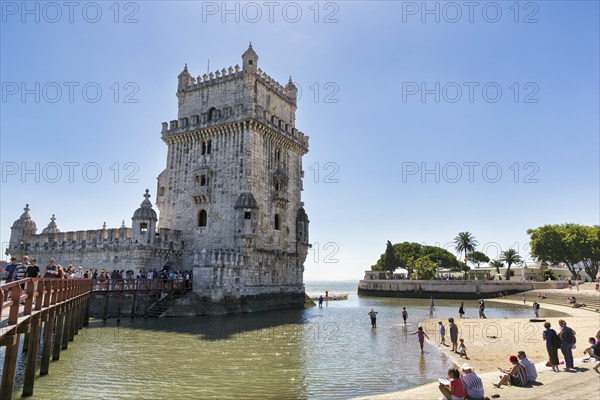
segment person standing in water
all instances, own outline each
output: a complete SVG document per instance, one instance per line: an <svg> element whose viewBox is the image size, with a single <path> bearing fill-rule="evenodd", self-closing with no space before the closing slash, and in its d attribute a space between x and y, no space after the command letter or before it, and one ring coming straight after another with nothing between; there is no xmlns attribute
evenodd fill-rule
<svg viewBox="0 0 600 400"><path fill-rule="evenodd" d="M375 309L371 309L371 311L367 314L370 316L371 320L372 328L376 328L376 315L379 313L373 310Z"/></svg>
<svg viewBox="0 0 600 400"><path fill-rule="evenodd" d="M418 327L418 330L415 332L411 333L411 335L418 335L419 344L420 344L421 353L424 353L423 347L424 345L424 339L426 336L428 340L429 338L425 332L424 332L422 327Z"/></svg>
<svg viewBox="0 0 600 400"><path fill-rule="evenodd" d="M406 325L407 325L407 321L408 313L405 307L403 307L402 316L403 320L403 324Z"/></svg>
<svg viewBox="0 0 600 400"><path fill-rule="evenodd" d="M319 307L323 307L323 301L324 299L322 295L321 294L318 300Z"/></svg>
<svg viewBox="0 0 600 400"><path fill-rule="evenodd" d="M464 313L465 315L464 308L464 303L462 302L460 303L459 312L459 316L460 318L464 318Z"/></svg>

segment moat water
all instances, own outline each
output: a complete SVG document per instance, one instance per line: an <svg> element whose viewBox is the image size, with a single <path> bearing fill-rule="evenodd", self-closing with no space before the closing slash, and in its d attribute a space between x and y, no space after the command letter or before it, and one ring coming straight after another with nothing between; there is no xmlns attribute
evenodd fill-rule
<svg viewBox="0 0 600 400"><path fill-rule="evenodd" d="M444 376L451 363L435 346L426 343L425 354L421 356L416 336L406 335L415 331L419 322L429 319L429 300L361 297L356 296L357 282L307 282L306 287L308 294L329 290L331 294L352 293L348 300L327 303L325 307L212 317L122 320L120 326L114 321L93 321L78 334L58 362L51 362L49 376L36 378L33 398L50 399L342 399L388 392L416 386ZM498 305L489 302L486 311L488 318L518 317L533 317L530 307ZM458 302L453 300L436 300L434 317L457 317ZM367 312L372 308L379 312L377 328L372 330ZM20 394L25 357L21 356L15 398ZM408 307L410 325L405 329L400 324L402 307ZM477 318L476 302L465 302L467 317ZM545 317L561 315L545 313Z"/></svg>

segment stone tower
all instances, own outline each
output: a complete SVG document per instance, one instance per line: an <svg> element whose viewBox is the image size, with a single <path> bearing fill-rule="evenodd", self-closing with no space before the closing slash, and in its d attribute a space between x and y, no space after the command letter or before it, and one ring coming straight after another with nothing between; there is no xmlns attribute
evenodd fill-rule
<svg viewBox="0 0 600 400"><path fill-rule="evenodd" d="M258 68L258 57L251 44L242 57L242 68L236 66L193 78L186 65L177 78L178 119L163 124L162 138L168 147L166 169L158 176L157 205L160 211L159 227L181 231L184 250L183 268L194 267L194 292L203 299L215 302L231 300L243 310L303 304L303 265L309 248L308 227L309 222L301 200L303 170L301 157L308 152L308 137L296 129L297 89L291 81L284 87Z"/></svg>
<svg viewBox="0 0 600 400"><path fill-rule="evenodd" d="M27 203L24 211L20 218L14 222L11 228L11 233L9 245L9 249L12 249L11 255L20 259L24 255L26 254L26 245L30 243L33 236L36 234L37 230L36 224L29 214L30 209Z"/></svg>

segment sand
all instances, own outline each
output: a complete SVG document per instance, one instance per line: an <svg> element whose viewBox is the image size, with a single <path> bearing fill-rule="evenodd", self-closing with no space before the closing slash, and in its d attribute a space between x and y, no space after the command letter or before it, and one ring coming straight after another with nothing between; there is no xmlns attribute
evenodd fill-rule
<svg viewBox="0 0 600 400"><path fill-rule="evenodd" d="M529 318L477 319L476 318L464 319L454 318L459 328L459 337L464 339L467 350L468 360L450 351L451 347L439 345L439 320L446 326L446 343L451 346L447 318L422 321L422 325L430 338L426 346L435 346L444 353L458 366L466 362L473 366L476 373L482 377L487 396L497 392L503 398L536 399L547 398L551 395L562 394L570 398L600 398L600 376L590 368L595 364L582 363L584 349L588 347L588 338L595 336L600 329L600 313L561 305L544 304L540 318L550 322L554 330L559 331L558 320L563 319L576 331L577 345L573 352L578 372L553 372L544 364L548 359L545 343L542 338L543 322L530 322ZM531 388L505 387L496 390L491 384L500 380L497 367L508 368L512 365L508 362L509 355L516 355L519 350L525 351L527 355L536 365L539 375L538 380L542 385ZM441 395L436 381L412 389L364 398L373 399L438 399ZM588 284L585 288L581 287L578 295L575 290L564 289L551 291L566 295L590 296L597 299L598 294L593 289L593 284ZM565 313L560 317L544 318L543 309L548 309ZM520 301L505 299L490 299L485 301L515 304L524 304ZM534 299L537 292L529 292L527 298ZM559 360L563 360L562 354L559 350ZM531 300L526 303L531 305Z"/></svg>

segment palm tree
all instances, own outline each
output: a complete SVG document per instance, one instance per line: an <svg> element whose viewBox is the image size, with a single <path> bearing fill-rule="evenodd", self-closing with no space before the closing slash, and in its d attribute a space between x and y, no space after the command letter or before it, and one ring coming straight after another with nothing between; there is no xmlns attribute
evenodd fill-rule
<svg viewBox="0 0 600 400"><path fill-rule="evenodd" d="M474 251L478 243L474 236L469 232L460 232L454 239L455 248L458 253L464 253L464 258L467 258L467 254Z"/></svg>
<svg viewBox="0 0 600 400"><path fill-rule="evenodd" d="M503 267L503 263L499 260L493 260L490 264L491 267L495 267L498 275L500 274L500 268Z"/></svg>
<svg viewBox="0 0 600 400"><path fill-rule="evenodd" d="M501 253L500 261L508 263L507 264L506 279L510 281L510 269L513 264L518 264L522 262L522 258L521 257L517 252L517 251L513 249L509 249Z"/></svg>

